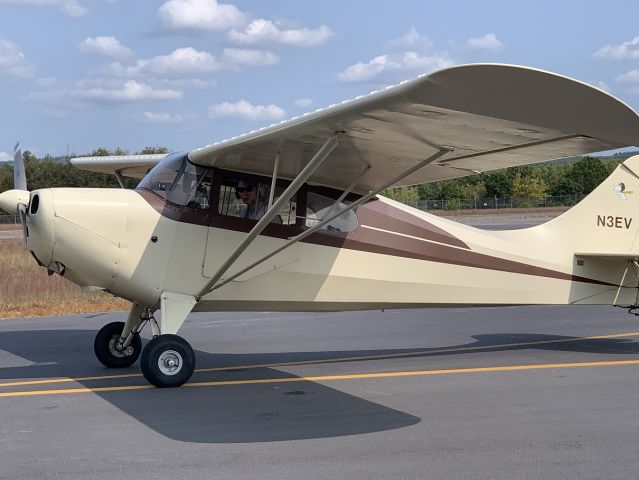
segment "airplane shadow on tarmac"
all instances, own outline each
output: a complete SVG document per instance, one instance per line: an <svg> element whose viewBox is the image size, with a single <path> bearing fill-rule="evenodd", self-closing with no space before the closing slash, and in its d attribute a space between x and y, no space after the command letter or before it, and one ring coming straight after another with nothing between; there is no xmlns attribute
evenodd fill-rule
<svg viewBox="0 0 639 480"><path fill-rule="evenodd" d="M301 381L289 383L264 383L198 388L159 389L94 392L154 431L178 441L205 443L248 443L335 437L391 430L417 424L420 418L346 393L312 381ZM292 352L261 354L214 354L196 350L198 368L222 367L231 369L195 375L192 381L227 381L284 378L297 378L291 374L272 367L241 369L230 368L247 365L313 361L319 360L343 362L345 357L390 356L419 351L415 356L456 355L455 349L480 348L473 353L525 349L537 349L609 354L639 354L639 343L624 339L604 339L576 340L572 337L534 334L484 334L474 336L475 341L468 344L433 348L344 351ZM18 379L101 376L113 374L140 373L137 364L125 370L109 370L99 365L93 354L92 347L95 332L91 330L4 331L0 336L0 349L33 362L29 365L0 368L0 383ZM88 380L77 381L88 388L144 384L144 378L137 376L131 378ZM48 384L27 387L31 389L73 388L75 384ZM555 342L516 346L517 342ZM8 391L16 388L4 387L1 391ZM449 352L435 352L444 349Z"/></svg>

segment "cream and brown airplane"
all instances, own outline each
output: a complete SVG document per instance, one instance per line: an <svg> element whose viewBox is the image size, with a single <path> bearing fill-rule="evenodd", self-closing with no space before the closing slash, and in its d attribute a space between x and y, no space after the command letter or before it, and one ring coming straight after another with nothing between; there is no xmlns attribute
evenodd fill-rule
<svg viewBox="0 0 639 480"><path fill-rule="evenodd" d="M508 65L482 64L453 67L190 152L155 156L89 157L72 159L75 167L143 179L135 190L59 188L26 191L26 185L0 195L0 208L22 215L28 249L40 265L87 289L99 289L134 302L126 322L109 323L97 333L94 346L98 359L109 368L129 367L139 358L145 379L159 387L179 386L190 378L196 361L190 345L176 334L191 311L310 311L534 304L592 304L637 305L639 286L639 155L626 160L591 194L571 210L545 224L521 230L485 231L443 219L379 196L387 187L418 184L532 163L639 144L639 116L620 100L587 84L540 70ZM140 331L149 322L154 336L142 350Z"/></svg>

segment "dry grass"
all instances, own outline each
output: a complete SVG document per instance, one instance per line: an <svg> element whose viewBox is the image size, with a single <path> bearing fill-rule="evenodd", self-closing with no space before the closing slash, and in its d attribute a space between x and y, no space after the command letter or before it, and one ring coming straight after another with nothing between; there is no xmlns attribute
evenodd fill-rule
<svg viewBox="0 0 639 480"><path fill-rule="evenodd" d="M18 317L48 315L59 315L75 313L115 311L125 310L130 307L130 303L102 292L81 292L79 287L58 275L48 276L45 268L38 266L28 251L24 249L23 240L0 240L0 319Z"/></svg>

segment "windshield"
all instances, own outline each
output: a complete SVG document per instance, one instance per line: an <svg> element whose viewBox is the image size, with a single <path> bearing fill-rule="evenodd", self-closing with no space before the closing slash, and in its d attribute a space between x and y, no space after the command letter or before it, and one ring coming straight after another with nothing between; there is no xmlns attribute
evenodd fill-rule
<svg viewBox="0 0 639 480"><path fill-rule="evenodd" d="M162 196L168 201L177 205L195 208L208 208L209 204L211 184L211 177L208 169L194 165L187 160L187 152L171 153L166 157L148 173L140 183L137 188L148 189Z"/></svg>

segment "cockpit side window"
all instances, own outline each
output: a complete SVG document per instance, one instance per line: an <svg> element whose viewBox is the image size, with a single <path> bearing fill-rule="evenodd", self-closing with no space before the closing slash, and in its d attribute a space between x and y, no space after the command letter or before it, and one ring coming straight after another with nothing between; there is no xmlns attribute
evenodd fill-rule
<svg viewBox="0 0 639 480"><path fill-rule="evenodd" d="M270 179L265 179L261 177L253 177L241 174L225 173L221 175L217 213L224 216L238 217L253 220L259 220L267 213L271 187ZM283 206L271 222L286 225L294 225L296 221L296 206L295 197ZM285 190L284 185L276 185L273 197L274 203Z"/></svg>
<svg viewBox="0 0 639 480"><path fill-rule="evenodd" d="M197 166L189 162L186 153L178 153L169 155L153 168L139 184L138 189L145 189L150 190L163 197L168 201L176 205L197 209L208 209L210 205L212 182L212 174L210 169Z"/></svg>
<svg viewBox="0 0 639 480"><path fill-rule="evenodd" d="M335 201L340 197L332 192L321 191L316 191L312 188L307 192L305 226L308 228L315 226L325 219L350 205L351 201L344 199L340 202ZM320 228L324 230L339 232L349 232L355 229L358 225L358 219L355 211L351 210L339 216Z"/></svg>

